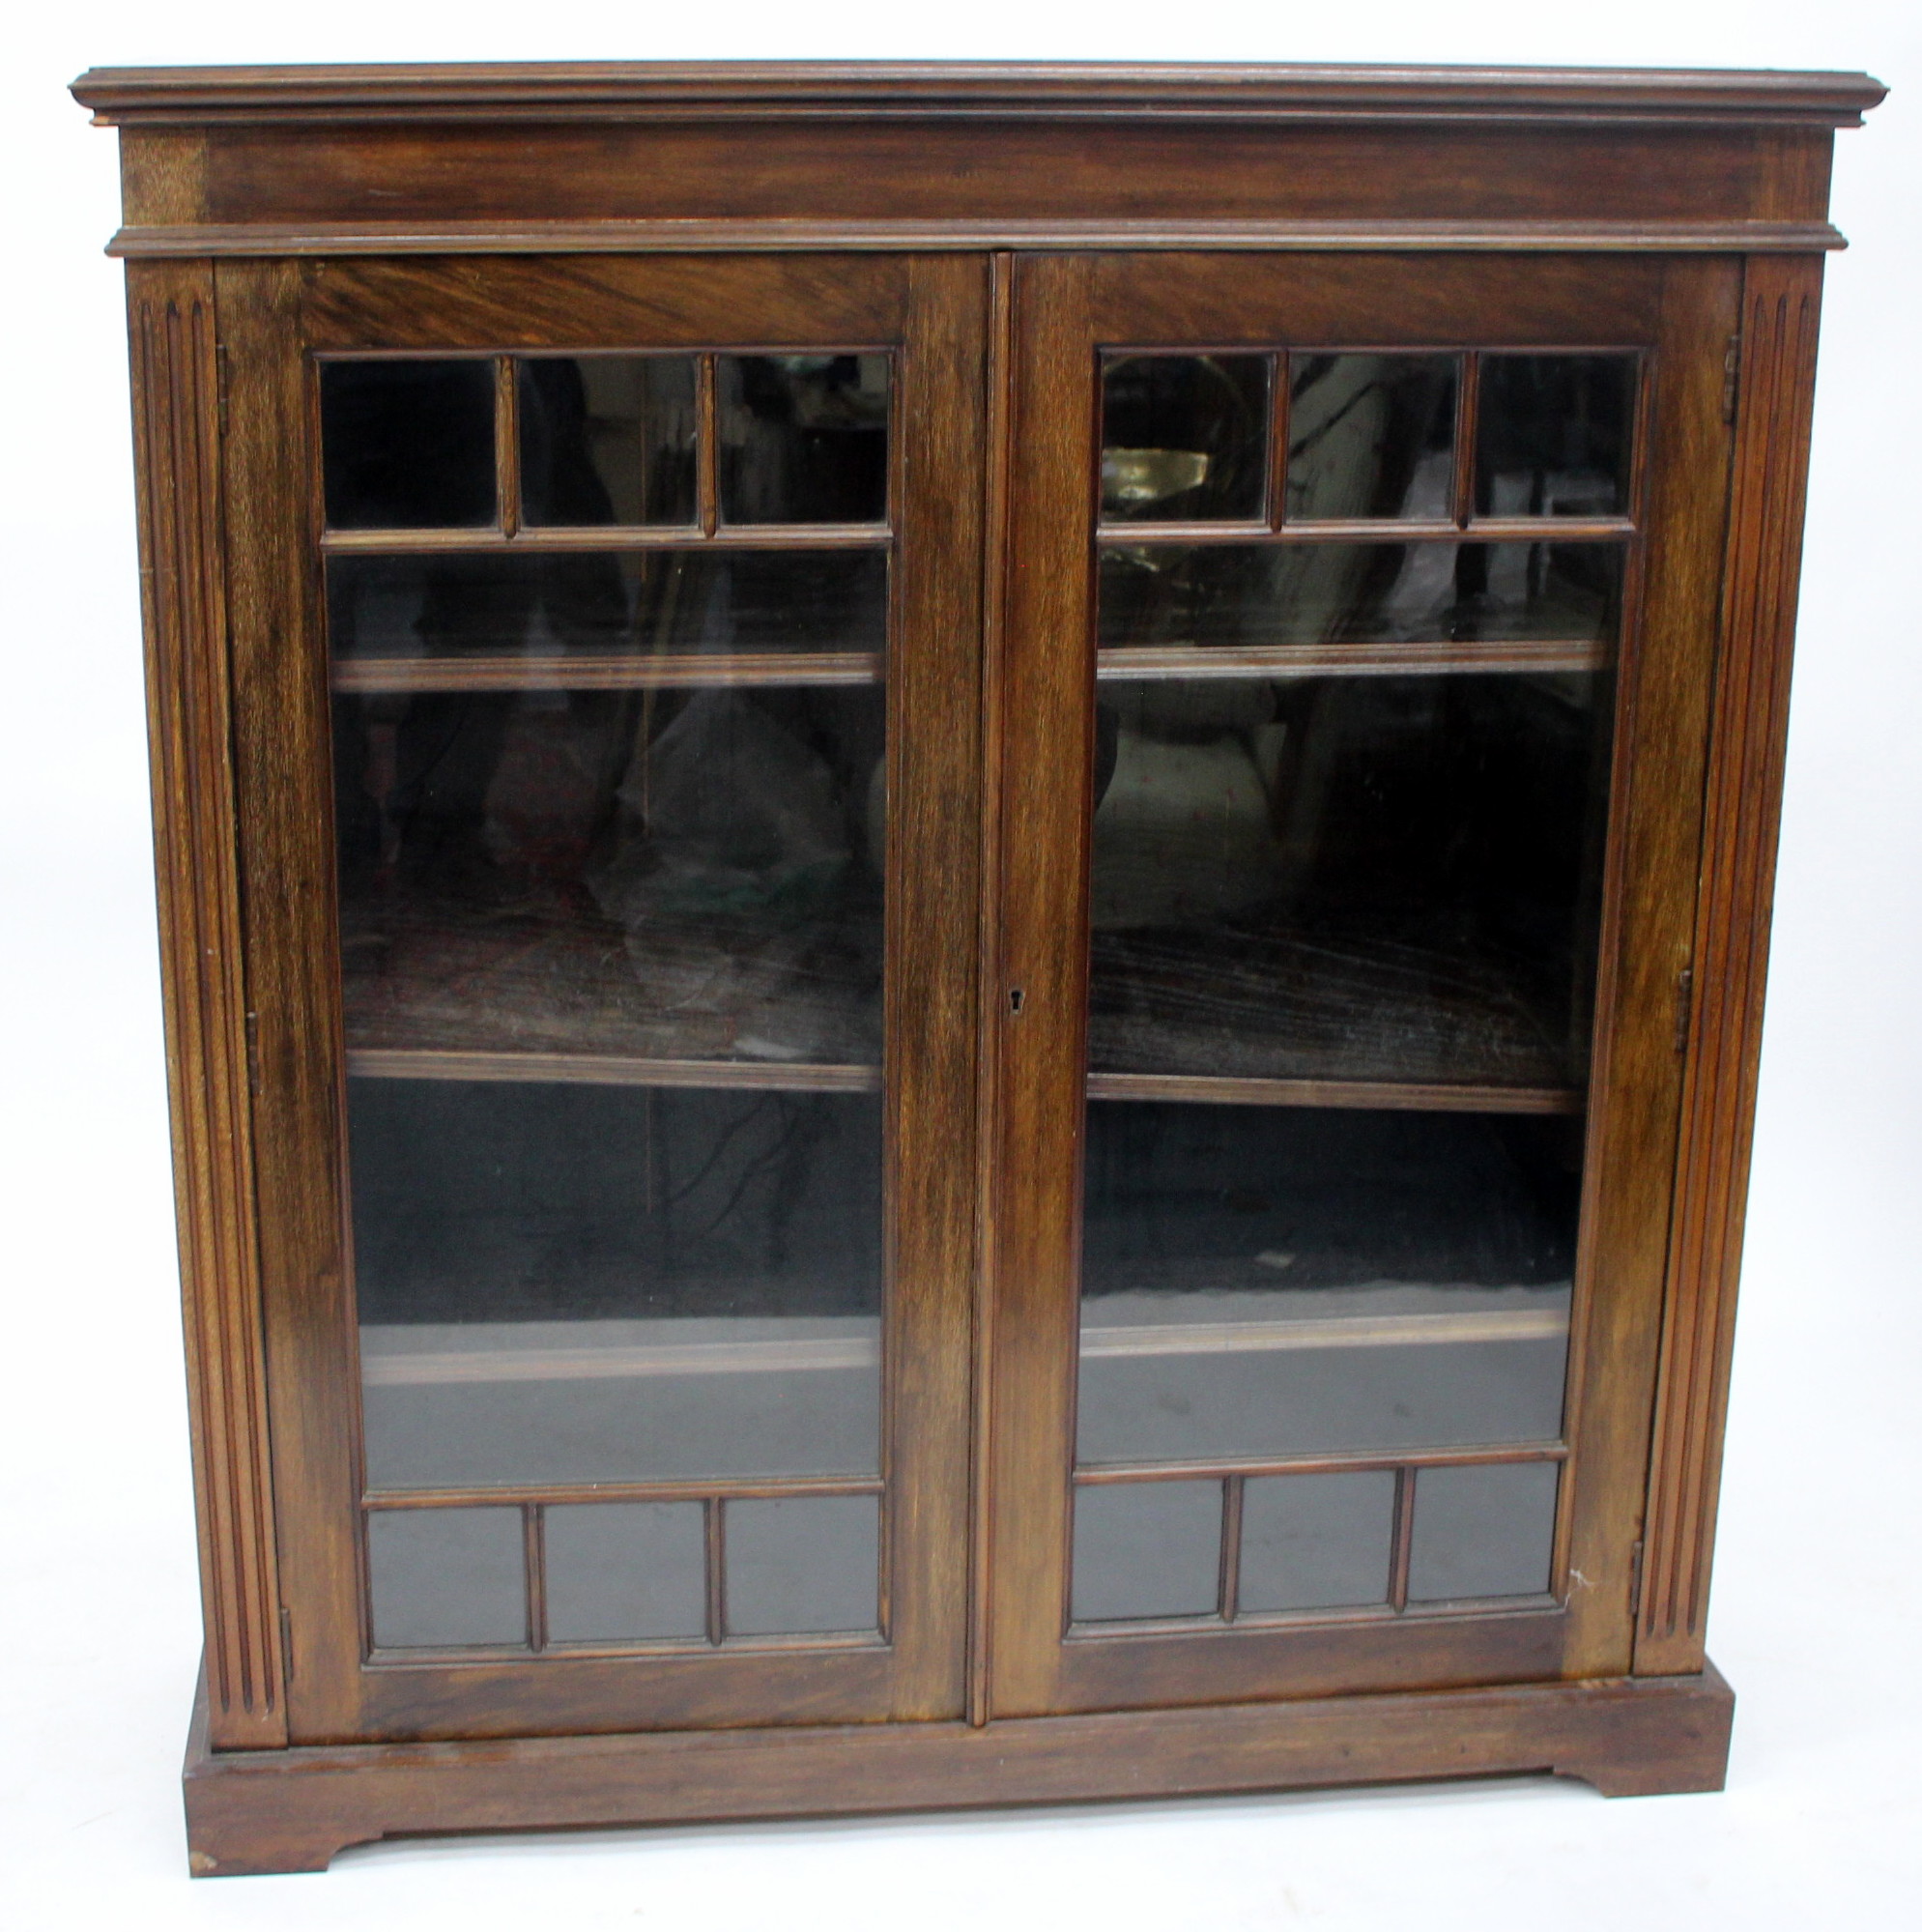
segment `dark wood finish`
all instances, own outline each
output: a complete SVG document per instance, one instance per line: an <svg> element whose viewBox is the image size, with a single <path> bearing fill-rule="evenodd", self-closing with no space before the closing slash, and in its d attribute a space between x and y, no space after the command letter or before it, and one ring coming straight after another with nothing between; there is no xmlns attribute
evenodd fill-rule
<svg viewBox="0 0 1922 1932"><path fill-rule="evenodd" d="M669 526L420 531L348 530L325 532L320 545L327 554L423 554L455 552L503 555L530 552L624 552L646 549L684 552L717 549L745 551L882 549L889 543L886 526L816 524L796 526L758 525L690 529Z"/></svg>
<svg viewBox="0 0 1922 1932"><path fill-rule="evenodd" d="M1082 1017L1080 988L1065 975L1085 942L1091 643L1096 350L1191 342L1271 348L1349 340L1639 347L1649 362L1631 514L1609 530L1633 529L1618 692L1597 1030L1588 1095L1589 1192L1572 1322L1568 1463L1559 1513L1556 1589L1567 1611L1547 1625L1557 1672L1619 1676L1632 1664L1630 1583L1653 1379L1679 1087L1674 1046L1673 978L1684 956L1699 836L1700 773L1727 445L1713 345L1726 338L1733 272L1716 265L1542 259L1521 274L1472 261L1086 256L1037 263L1021 271L1020 470L1015 507L1017 614L1010 623L1008 784L1033 794L1011 823L1002 861L1007 978L1035 980L1020 1018L1003 1017L1004 1163L995 1427L1007 1459L996 1494L1000 1568L1020 1564L1021 1647L997 1620L998 1654L1020 1663L996 1674L996 1713L1028 1716L1131 1697L1254 1694L1270 1665L1227 1661L1243 1632L1168 1633L1162 1645L1189 1659L1147 1670L1138 1641L1116 1639L1112 1667L1059 1638L1067 1624L1067 1474L1072 1458L1081 1096L1280 1100L1286 1087L1235 1081L1218 1044L1212 1073L1166 1065L1175 1032ZM1560 1110L1578 1103L1552 1061L1530 1064L1521 1024L1506 1033L1490 1021L1487 1067L1441 1066L1399 1083L1358 1064L1337 1069L1358 1081L1303 1078L1301 1099L1483 1107ZM1259 983L1315 1011L1343 997L1339 983L1299 991L1272 962ZM1358 976L1357 1026L1394 1000L1391 987ZM1096 971L1129 971L1126 938L1096 936ZM1188 972L1230 973L1231 960L1185 961ZM1082 1081L1084 1024L1098 1069ZM1113 1065L1155 1067L1155 1078L1104 1071ZM1375 1646L1377 1635L1351 1631L1338 1640ZM1332 1073L1275 1064L1268 1075Z"/></svg>
<svg viewBox="0 0 1922 1932"><path fill-rule="evenodd" d="M1448 116L1685 122L1696 120L1852 126L1886 91L1866 74L1780 71L1572 70L1513 67L1399 68L1390 66L1075 63L582 63L93 69L72 90L101 125L337 117L418 122L459 113L489 121L530 117L548 125L571 113L601 119L759 119L820 112L911 120L981 116L1044 120L1221 117L1237 122L1376 115L1432 120Z"/></svg>
<svg viewBox="0 0 1922 1932"><path fill-rule="evenodd" d="M1299 677L1443 675L1498 671L1587 672L1605 667L1611 653L1607 646L1592 640L1539 640L1392 641L1273 647L1110 647L1100 650L1095 671L1098 681L1247 677L1251 675Z"/></svg>
<svg viewBox="0 0 1922 1932"><path fill-rule="evenodd" d="M1579 1113L1585 1105L1579 1088L1450 1082L1373 1081L1355 1080L1299 1080L1095 1071L1086 1076L1086 1093L1091 1100L1176 1100L1199 1103L1546 1114Z"/></svg>
<svg viewBox="0 0 1922 1932"><path fill-rule="evenodd" d="M1737 253L1840 249L1846 239L1827 221L1724 220L1653 217L1639 220L1260 219L970 219L961 218L715 219L667 216L566 221L439 218L412 221L207 222L153 223L121 228L106 252L127 259L293 256L309 258L362 255L745 252L1065 249L1376 252L1386 248L1461 252ZM151 167L129 158L130 193L150 179ZM129 148L155 144L149 133L129 139Z"/></svg>
<svg viewBox="0 0 1922 1932"><path fill-rule="evenodd" d="M986 303L982 265L965 259L782 257L719 265L665 261L493 265L478 282L457 264L223 265L223 322L232 349L236 472L278 536L250 547L239 735L251 785L243 801L243 872L273 868L249 902L251 950L273 958L279 982L260 1003L263 1058L273 1068L274 1241L264 1258L268 1301L292 1389L276 1448L279 1485L302 1527L283 1582L300 1654L291 1733L300 1738L489 1735L656 1724L958 1716L963 1705L972 1186L978 751L969 732L922 733L910 720L976 714ZM896 498L902 530L890 674L887 1110L886 1539L891 1644L857 1651L799 1643L744 1656L609 1660L554 1652L534 1662L364 1664L361 1563L351 1505L359 1494L355 1336L337 1151L345 1058L333 919L324 650L315 595L312 397L302 360L318 348L498 345L520 335L528 345L699 346L721 341L899 345ZM767 1069L783 1084L867 1085L867 1068ZM652 1068L672 1083L731 1083L751 1071L669 1061ZM521 1071L644 1075L634 1064L581 1068L577 1051ZM384 1037L352 1021L356 1048L432 1049L432 1039ZM482 1071L471 1052L436 1066L441 1073Z"/></svg>
<svg viewBox="0 0 1922 1932"><path fill-rule="evenodd" d="M200 1876L324 1869L337 1850L380 1837L434 1832L695 1822L722 1818L829 1817L913 1809L1006 1806L1547 1772L1582 1779L1611 1797L1722 1788L1735 1697L1713 1668L1697 1675L1503 1687L997 1722L718 1731L703 1735L534 1739L491 1745L343 1745L221 1754L207 1749L203 1710L197 1708L185 1770L191 1867Z"/></svg>
<svg viewBox="0 0 1922 1932"><path fill-rule="evenodd" d="M879 1067L830 1063L647 1059L609 1053L502 1053L351 1048L346 1053L346 1071L356 1077L416 1080L562 1082L664 1087L735 1088L761 1091L874 1091L882 1084Z"/></svg>
<svg viewBox="0 0 1922 1932"><path fill-rule="evenodd" d="M234 840L235 795L231 750L214 288L210 269L190 263L131 271L128 289L158 903L161 934L168 1085L203 1601L210 1738L216 1748L262 1747L286 1742L273 1499L267 1449L264 1344L253 1230L254 1148L249 1102L248 1015Z"/></svg>
<svg viewBox="0 0 1922 1932"><path fill-rule="evenodd" d="M1616 1793L1719 1785L1732 1701L1702 1647L1759 1039L1796 575L1831 136L1882 96L1867 75L1208 67L735 65L96 72L74 92L121 133L138 480L170 1082L208 1651L186 1781L194 1870L303 1869L381 1833L831 1813L1559 1769ZM342 1142L347 1076L884 1092L890 1310L880 1476L366 1493ZM564 1014L446 910L428 914L385 1005L341 985L330 822L332 693L883 683L889 718L886 1053L860 1020L821 1065L723 1063L625 1007L570 931L519 934L580 997ZM1081 1142L1088 1102L1133 1100L1584 1115L1588 1148L1563 1439L1372 1455L1073 1468ZM1498 961L1454 963L1449 1022L1422 1035L1385 935L1345 934L1294 964L1216 945L1197 963L1103 933L1098 963L1134 991L1088 1022L1088 847L1096 681L1260 677L1590 673L1617 690L1591 1066L1571 1070ZM1284 521L1286 383L1277 384L1268 514L1248 524L1096 526L1097 354L1118 348L1312 349L1465 351L1452 518L1426 523ZM326 661L325 554L893 548L890 659L856 653ZM1620 639L1098 652L1090 605L1099 545L1456 541L1618 543L1627 556ZM627 347L698 358L696 520L684 529L521 530L512 355ZM478 533L320 530L316 360L366 355L496 358L499 527ZM720 520L715 355L814 348L894 355L894 524L731 529ZM1474 520L1468 499L1478 346L1635 349L1646 376L1626 517ZM465 1504L520 1508L530 1620L525 1645L435 1654L372 1651L365 1599L365 1514ZM544 1624L546 1508L669 1498L703 1507L707 1628L686 1643L551 1645ZM879 1632L749 1640L725 1631L723 1518L731 1498L810 1494L880 1498ZM1351 1611L1249 1615L1239 1608L1240 1510L1248 1477L1366 1468L1396 1473L1389 1600ZM1216 1614L1128 1626L1071 1624L1067 1582L1073 1488L1175 1478L1218 1482L1223 1501ZM1528 1460L1561 1465L1552 1597L1408 1605L1416 1470ZM1248 1013L1239 1058L1185 1053L1166 988L1200 965L1208 999ZM434 1031L435 975L470 980L477 1024L457 1040ZM1362 1053L1295 1052L1319 1024L1378 1033ZM1725 368L1739 339L1739 410L1724 410Z"/></svg>
<svg viewBox="0 0 1922 1932"><path fill-rule="evenodd" d="M330 676L331 689L343 692L506 691L535 689L612 690L742 686L861 685L881 681L880 658L866 652L768 653L703 656L630 654L531 660L525 658L353 659L335 663Z"/></svg>
<svg viewBox="0 0 1922 1932"><path fill-rule="evenodd" d="M1635 1567L1680 1093L1674 1029L1675 977L1688 966L1694 879L1701 853L1700 803L1728 453L1717 365L1734 312L1736 275L1728 264L1673 263L1665 271L1640 445L1660 454L1635 485L1648 537L1632 559L1624 604L1640 611L1623 639L1609 834L1612 870L1606 883L1590 1089L1607 1100L1592 1116L1568 1377L1568 1433L1573 1455L1561 1502L1555 1574L1565 1579L1570 1628L1564 1667L1571 1676L1614 1675L1630 1669Z"/></svg>
<svg viewBox="0 0 1922 1932"><path fill-rule="evenodd" d="M1741 1251L1787 732L1790 671L1798 586L1821 280L1817 266L1766 258L1748 263L1742 289L1739 397L1701 882L1695 910L1686 1080L1648 1518L1635 1669L1656 1675L1702 1657L1736 1286Z"/></svg>

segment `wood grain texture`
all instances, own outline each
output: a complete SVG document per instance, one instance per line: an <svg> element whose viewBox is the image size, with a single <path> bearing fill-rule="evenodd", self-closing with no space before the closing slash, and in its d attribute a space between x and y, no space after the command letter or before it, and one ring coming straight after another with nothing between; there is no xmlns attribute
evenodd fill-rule
<svg viewBox="0 0 1922 1932"><path fill-rule="evenodd" d="M1630 1669L1635 1543L1640 1530L1681 1081L1674 1031L1676 976L1689 965L1694 886L1701 851L1700 813L1730 444L1720 411L1724 348L1736 316L1737 272L1732 263L1678 262L1668 268L1653 328L1638 435L1643 454L1637 506L1648 535L1631 563L1615 739L1590 1087L1594 1103L1590 1120L1565 1426L1573 1453L1561 1505L1556 1572L1569 1606L1568 1675L1611 1676Z"/></svg>
<svg viewBox="0 0 1922 1932"><path fill-rule="evenodd" d="M1096 464L1096 365L1087 317L1093 264L1085 256L1015 262L1008 593L1001 661L1000 848L996 857L1000 970L991 1051L997 1093L991 1471L993 1527L990 1605L994 1639L990 1709L995 1717L1042 1715L1056 1707L1060 1635L1068 1621L1069 1472L1073 1456L1086 1054L1089 856L1094 744L1093 524Z"/></svg>
<svg viewBox="0 0 1922 1932"><path fill-rule="evenodd" d="M1820 271L1796 259L1762 258L1749 263L1742 292L1741 374L1706 813L1705 855L1696 908L1692 1002L1635 1669L1657 1675L1702 1656L1748 1174L1780 810L1817 344Z"/></svg>
<svg viewBox="0 0 1922 1932"><path fill-rule="evenodd" d="M1610 1797L1722 1788L1734 1695L1712 1666L1699 1675L1313 1699L1291 1704L1225 1704L1191 1711L1052 1717L974 1727L950 1723L514 1741L486 1745L354 1746L211 1754L198 1709L185 1767L191 1870L199 1876L324 1869L338 1849L389 1834L692 1822L724 1818L822 1817L904 1810L1071 1802L1544 1772L1582 1778Z"/></svg>
<svg viewBox="0 0 1922 1932"><path fill-rule="evenodd" d="M216 123L199 130L205 147L151 200L152 170L123 178L123 218L136 246L147 228L265 229L267 245L288 252L350 232L376 249L468 234L495 247L540 220L560 224L549 245L607 245L601 223L695 223L680 248L738 247L731 223L801 224L815 249L832 245L838 224L909 224L897 246L1074 246L1107 224L1133 223L1144 240L1190 221L1242 226L1259 244L1299 224L1322 224L1336 244L1372 225L1403 246L1496 242L1509 223L1534 227L1533 246L1552 245L1560 229L1618 248L1637 236L1659 244L1677 224L1722 246L1748 222L1792 223L1805 247L1826 216L1811 167L1758 166L1757 131L1735 125L1536 125L1492 117L1478 121L1168 119L1140 113L1104 120L940 117L914 122L842 116L635 121L617 115L557 118L536 129L484 116L440 122ZM1825 127L1784 130L1775 141L1825 146L1832 135ZM153 137L143 127L126 134L129 148Z"/></svg>
<svg viewBox="0 0 1922 1932"><path fill-rule="evenodd" d="M966 259L818 261L799 257L718 266L711 275L685 262L352 264L336 279L313 266L221 265L233 373L232 461L248 554L236 578L240 803L251 942L262 959L263 1191L273 1225L265 1259L278 1407L275 1445L296 1645L294 1735L306 1739L478 1735L647 1725L959 1716L963 1703L974 1160L979 751L969 728L926 733L910 720L977 717L986 313L985 266ZM548 1654L512 1662L367 1660L359 1500L359 1383L342 1151L345 1042L401 1050L474 1044L422 1037L370 1038L351 1006L344 1025L331 836L327 655L320 609L312 352L346 338L388 350L424 338L464 346L562 337L609 346L726 343L888 347L898 359L894 497L901 509L890 657L887 1101L884 1647L763 1646L751 1653L638 1660ZM836 1065L831 1083L869 1082L866 1067ZM466 1060L435 1069L471 1076L486 1069ZM669 1055L671 1078L699 1077Z"/></svg>
<svg viewBox="0 0 1922 1932"><path fill-rule="evenodd" d="M214 288L210 265L186 263L130 270L128 294L135 418L135 454L164 1018L206 1650L210 1735L216 1747L265 1747L287 1740L257 1258L245 986L236 858Z"/></svg>
<svg viewBox="0 0 1922 1932"><path fill-rule="evenodd" d="M1003 871L1005 979L1027 987L1022 1016L1002 1013L1003 1167L997 1365L996 1715L1037 1715L1133 1697L1175 1701L1257 1694L1305 1671L1325 1689L1355 1684L1343 1670L1486 1673L1497 1668L1459 1624L1451 1634L1354 1629L1299 1640L1211 1629L1132 1640L1079 1632L1066 1647L1066 1472L1071 1462L1080 1096L1147 1092L1144 1076L1107 1070L1163 1063L1104 1050L1101 999L1089 1023L1064 968L1085 945L1086 733L1096 347L1205 343L1613 344L1640 352L1646 367L1629 604L1643 610L1624 629L1607 840L1597 1004L1601 1016L1589 1083L1590 1155L1567 1429L1571 1450L1554 1572L1566 1613L1532 1624L1528 1670L1612 1677L1631 1667L1633 1547L1640 1529L1680 1082L1674 1043L1674 977L1688 956L1728 447L1720 411L1722 350L1734 313L1735 271L1727 264L1531 259L1524 273L1483 261L1167 256L1062 259L1019 267L1015 584L1009 641ZM1297 1095L1196 1078L1182 1098L1273 1101ZM1454 1097L1407 1077L1368 1098L1432 1106ZM1581 1105L1570 1089L1513 1075L1529 1107ZM1491 1076L1461 1067L1462 1104L1483 1104ZM1308 1080L1299 1099L1339 1101L1342 1083ZM1083 1025L1101 1056L1082 1083Z"/></svg>
<svg viewBox="0 0 1922 1932"><path fill-rule="evenodd" d="M291 265L220 263L215 274L230 396L226 457L237 811L245 940L256 1021L256 1130L262 1293L266 1316L282 1592L290 1613L289 1721L293 1739L340 1739L355 1736L360 1613L359 1387L349 1347L354 1316L344 1240L340 1002L330 806L332 786L317 533L317 421L301 345L301 275Z"/></svg>
<svg viewBox="0 0 1922 1932"><path fill-rule="evenodd" d="M1827 221L1737 219L1482 220L1410 216L1393 219L1283 219L972 218L709 219L688 216L548 222L535 219L269 222L164 221L158 217L121 227L107 245L108 254L132 258L232 255L322 257L346 255L747 252L1056 249L1333 251L1405 249L1514 253L1545 250L1614 253L1828 250L1846 246L1845 237ZM145 181L128 190L128 205L144 207Z"/></svg>
<svg viewBox="0 0 1922 1932"><path fill-rule="evenodd" d="M72 92L106 125L148 119L347 115L420 121L441 110L492 119L530 113L549 122L568 110L706 119L833 112L915 120L972 113L1000 118L1223 117L1236 120L1363 113L1562 118L1790 120L1851 124L1886 91L1866 73L1827 72L1229 63L736 62L732 61L96 68L76 79Z"/></svg>

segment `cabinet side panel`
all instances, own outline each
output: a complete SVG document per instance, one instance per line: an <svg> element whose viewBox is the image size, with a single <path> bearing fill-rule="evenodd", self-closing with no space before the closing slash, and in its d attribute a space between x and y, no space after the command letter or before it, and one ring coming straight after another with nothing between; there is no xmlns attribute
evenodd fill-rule
<svg viewBox="0 0 1922 1932"><path fill-rule="evenodd" d="M231 394L226 447L238 820L254 1010L260 1251L280 1517L279 1564L290 1619L289 1723L295 1740L349 1736L358 1720L360 1586L352 1504L358 1495L359 1392L342 1229L338 989L325 656L312 531L314 433L301 332L301 275L294 264L228 263L218 270L219 315Z"/></svg>
<svg viewBox="0 0 1922 1932"><path fill-rule="evenodd" d="M193 262L132 267L129 286L139 533L170 1109L204 1614L211 1742L215 1747L273 1746L286 1741L263 1361L248 1089L247 1019L237 869L219 472L219 396L211 267Z"/></svg>
<svg viewBox="0 0 1922 1932"><path fill-rule="evenodd" d="M1754 258L1745 271L1740 392L1696 937L1688 1055L1635 1666L1644 1675L1702 1668L1708 1580L1747 1185L1781 793L1815 365L1821 266L1816 259Z"/></svg>

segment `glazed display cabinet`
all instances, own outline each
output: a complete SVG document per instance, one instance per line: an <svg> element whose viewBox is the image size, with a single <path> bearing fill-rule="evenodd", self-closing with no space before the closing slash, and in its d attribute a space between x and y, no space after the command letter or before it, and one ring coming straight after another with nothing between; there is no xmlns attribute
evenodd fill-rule
<svg viewBox="0 0 1922 1932"><path fill-rule="evenodd" d="M1832 135L1881 95L1856 74L745 67L94 72L74 91L121 134L164 979L208 1648L186 1780L195 1871L302 1869L381 1834L1000 1803L1553 1770L1621 1794L1717 1787L1733 1707L1703 1638L1763 989Z"/></svg>

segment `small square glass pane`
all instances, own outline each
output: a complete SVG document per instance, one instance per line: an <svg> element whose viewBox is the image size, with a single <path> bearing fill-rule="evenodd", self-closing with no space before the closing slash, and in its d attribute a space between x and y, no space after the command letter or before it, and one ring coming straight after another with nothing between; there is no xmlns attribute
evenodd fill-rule
<svg viewBox="0 0 1922 1932"><path fill-rule="evenodd" d="M705 1636L705 1547L703 1511L699 1502L610 1505L550 1506L544 1512L547 1628L550 1642L616 1642Z"/></svg>
<svg viewBox="0 0 1922 1932"><path fill-rule="evenodd" d="M717 358L721 516L730 525L875 524L886 520L890 401L889 358L878 353Z"/></svg>
<svg viewBox="0 0 1922 1932"><path fill-rule="evenodd" d="M1262 356L1133 356L1109 360L1104 368L1102 509L1104 519L1147 522L1258 519L1264 513L1270 360Z"/></svg>
<svg viewBox="0 0 1922 1932"><path fill-rule="evenodd" d="M330 361L320 365L326 522L334 530L487 527L496 523L495 385L493 361L476 358L428 360L399 360Z"/></svg>
<svg viewBox="0 0 1922 1932"><path fill-rule="evenodd" d="M1457 360L1453 356L1371 354L1305 356L1290 360L1288 519L1445 519L1452 514Z"/></svg>
<svg viewBox="0 0 1922 1932"><path fill-rule="evenodd" d="M1409 1580L1411 1602L1545 1594L1548 1589L1559 1471L1557 1462L1535 1462L1423 1469L1417 1475Z"/></svg>
<svg viewBox="0 0 1922 1932"><path fill-rule="evenodd" d="M696 382L693 357L600 357L522 359L517 363L522 517L531 527L690 526L696 522Z"/></svg>
<svg viewBox="0 0 1922 1932"><path fill-rule="evenodd" d="M373 1637L376 1648L524 1645L528 1639L523 1516L519 1508L374 1511L367 1517Z"/></svg>
<svg viewBox="0 0 1922 1932"><path fill-rule="evenodd" d="M1388 1594L1395 1480L1392 1470L1371 1470L1248 1480L1244 1488L1239 1602L1242 1613L1275 1612L1384 1603Z"/></svg>
<svg viewBox="0 0 1922 1932"><path fill-rule="evenodd" d="M1608 517L1625 515L1636 366L1632 355L1485 355L1481 357L1475 507L1479 516Z"/></svg>
<svg viewBox="0 0 1922 1932"><path fill-rule="evenodd" d="M877 1628L878 1499L873 1496L804 1496L734 1500L725 1504L726 1622L729 1636L747 1636L811 1632L870 1631Z"/></svg>
<svg viewBox="0 0 1922 1932"><path fill-rule="evenodd" d="M1076 1486L1075 1493L1073 1618L1080 1622L1213 1614L1219 1606L1221 1485L1215 1481L1169 1481Z"/></svg>

